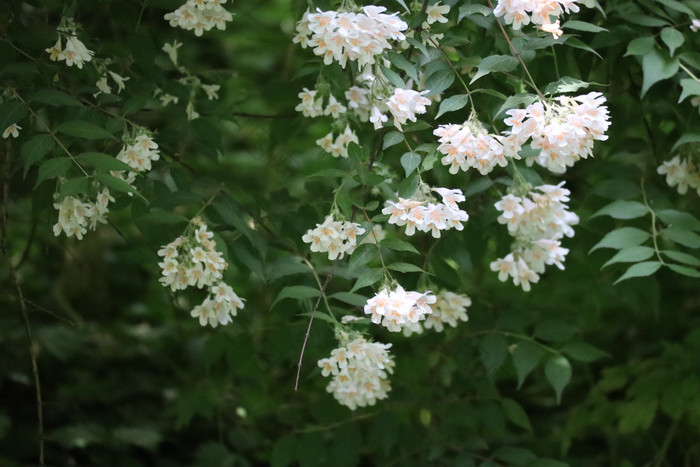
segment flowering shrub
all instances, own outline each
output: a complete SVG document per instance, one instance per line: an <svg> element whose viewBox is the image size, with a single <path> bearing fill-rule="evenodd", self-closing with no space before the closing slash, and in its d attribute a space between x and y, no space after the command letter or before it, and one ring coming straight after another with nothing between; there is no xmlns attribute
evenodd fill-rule
<svg viewBox="0 0 700 467"><path fill-rule="evenodd" d="M546 0L291 3L282 1L162 0L148 2L12 0L0 6L1 239L0 341L6 359L0 382L7 407L0 409L0 465L96 465L120 463L183 465L600 465L693 465L698 463L697 282L700 272L699 168L699 3L655 0L613 2Z"/></svg>

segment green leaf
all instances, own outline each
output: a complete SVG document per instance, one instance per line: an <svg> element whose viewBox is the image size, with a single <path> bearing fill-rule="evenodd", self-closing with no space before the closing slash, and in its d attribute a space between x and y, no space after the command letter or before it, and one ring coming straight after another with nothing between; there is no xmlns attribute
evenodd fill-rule
<svg viewBox="0 0 700 467"><path fill-rule="evenodd" d="M71 106L76 107L82 107L83 105L75 98L61 91L54 89L41 89L31 96L29 102L33 102L45 104L57 107Z"/></svg>
<svg viewBox="0 0 700 467"><path fill-rule="evenodd" d="M13 123L17 123L24 118L27 112L27 108L25 104L19 101L8 101L6 102L0 103L0 132L2 132Z"/></svg>
<svg viewBox="0 0 700 467"><path fill-rule="evenodd" d="M613 264L627 262L638 262L643 261L654 255L654 248L643 246L631 246L633 247L623 248L617 253L601 267L601 269Z"/></svg>
<svg viewBox="0 0 700 467"><path fill-rule="evenodd" d="M421 161L421 156L414 152L408 152L403 154L400 160L401 164L405 171L405 176L407 177L420 165Z"/></svg>
<svg viewBox="0 0 700 467"><path fill-rule="evenodd" d="M583 88L584 89L588 87L591 84L571 77L565 76L555 82L548 84L545 90L545 94L552 95L564 93L573 92Z"/></svg>
<svg viewBox="0 0 700 467"><path fill-rule="evenodd" d="M641 244L651 237L649 233L637 228L629 227L623 227L609 232L602 240L592 247L589 253L600 248L609 248L620 249Z"/></svg>
<svg viewBox="0 0 700 467"><path fill-rule="evenodd" d="M485 5L475 4L464 5L459 7L458 24L464 17L474 15L479 14L489 18L492 14L492 10Z"/></svg>
<svg viewBox="0 0 700 467"><path fill-rule="evenodd" d="M519 389L521 388L528 374L537 367L544 353L540 347L528 341L522 341L517 344L511 354L512 359L515 367L518 380L517 387Z"/></svg>
<svg viewBox="0 0 700 467"><path fill-rule="evenodd" d="M658 399L651 394L645 398L638 398L628 402L626 401L621 402L618 408L620 414L619 429L620 433L626 434L639 430L646 431L650 426L655 416L658 405Z"/></svg>
<svg viewBox="0 0 700 467"><path fill-rule="evenodd" d="M479 344L479 349L481 360L485 367L488 374L492 376L504 363L508 355L508 344L505 338L499 334L488 334L482 338Z"/></svg>
<svg viewBox="0 0 700 467"><path fill-rule="evenodd" d="M561 25L562 29L569 29L587 32L599 33L600 32L610 32L606 29L593 24L581 21L575 20L570 20Z"/></svg>
<svg viewBox="0 0 700 467"><path fill-rule="evenodd" d="M660 3L670 8L679 12L684 13L692 17L695 17L695 13L688 7L679 1L675 0L656 0L657 3Z"/></svg>
<svg viewBox="0 0 700 467"><path fill-rule="evenodd" d="M393 52L389 52L386 56L394 66L401 70L405 72L407 76L413 80L416 83L420 82L417 70L414 64L409 61L402 55Z"/></svg>
<svg viewBox="0 0 700 467"><path fill-rule="evenodd" d="M681 136L672 147L670 151L672 153L676 151L680 146L690 143L700 142L700 133L686 132L681 135Z"/></svg>
<svg viewBox="0 0 700 467"><path fill-rule="evenodd" d="M117 191L131 193L136 193L136 190L129 184L125 181L121 179L117 178L105 173L96 173L95 178L108 188L113 189Z"/></svg>
<svg viewBox="0 0 700 467"><path fill-rule="evenodd" d="M666 26L669 24L668 22L655 17L650 16L641 14L625 14L623 19L631 23L643 26L650 27L661 27Z"/></svg>
<svg viewBox="0 0 700 467"><path fill-rule="evenodd" d="M571 36L566 36L566 45L575 48L586 51L595 55L602 60L603 58L597 51L585 43L575 37Z"/></svg>
<svg viewBox="0 0 700 467"><path fill-rule="evenodd" d="M402 78L398 74L392 70L380 64L380 68L385 78L392 84L397 88L406 89L406 85Z"/></svg>
<svg viewBox="0 0 700 467"><path fill-rule="evenodd" d="M508 110L517 108L522 105L526 106L533 103L537 100L537 96L531 94L525 93L521 93L513 96L508 97L498 110L494 116L494 118L498 118Z"/></svg>
<svg viewBox="0 0 700 467"><path fill-rule="evenodd" d="M162 440L161 434L157 431L153 429L144 427L120 427L113 430L113 437L117 442L137 446L149 450L155 450Z"/></svg>
<svg viewBox="0 0 700 467"><path fill-rule="evenodd" d="M62 199L67 196L73 196L77 194L86 192L88 187L88 177L84 176L83 177L73 178L65 181L60 184L59 191L59 198Z"/></svg>
<svg viewBox="0 0 700 467"><path fill-rule="evenodd" d="M671 58L664 55L655 48L642 58L643 81L641 95L643 97L651 86L658 82L673 76L678 72L680 64L678 58Z"/></svg>
<svg viewBox="0 0 700 467"><path fill-rule="evenodd" d="M609 354L589 344L582 342L570 342L563 347L561 351L573 359L584 362L592 362L605 357L610 357Z"/></svg>
<svg viewBox="0 0 700 467"><path fill-rule="evenodd" d="M136 218L137 221L142 222L156 224L172 224L185 223L190 222L188 218L180 214L162 209L153 209L146 214Z"/></svg>
<svg viewBox="0 0 700 467"><path fill-rule="evenodd" d="M110 139L117 139L104 129L92 123L74 120L61 123L56 129L56 131L66 135L89 140Z"/></svg>
<svg viewBox="0 0 700 467"><path fill-rule="evenodd" d="M386 149L395 145L403 141L404 141L404 137L403 133L396 131L390 131L384 135L383 145L383 149Z"/></svg>
<svg viewBox="0 0 700 467"><path fill-rule="evenodd" d="M680 82L682 90L681 94L679 98L678 103L682 102L684 100L688 97L693 96L700 96L700 83L696 79L687 79L681 79Z"/></svg>
<svg viewBox="0 0 700 467"><path fill-rule="evenodd" d="M439 70L430 75L425 82L424 89L429 91L426 96L436 95L441 93L451 86L455 79L455 73L451 70Z"/></svg>
<svg viewBox="0 0 700 467"><path fill-rule="evenodd" d="M458 94L460 95L455 95L443 100L440 104L438 112L435 118L438 118L445 113L462 109L469 101L469 96L465 94Z"/></svg>
<svg viewBox="0 0 700 467"><path fill-rule="evenodd" d="M645 36L636 38L629 42L625 56L630 56L645 55L651 52L654 48L655 41L653 36Z"/></svg>
<svg viewBox="0 0 700 467"><path fill-rule="evenodd" d="M378 254L376 245L370 243L366 243L358 246L358 247L352 254L348 263L348 271L354 271L370 262L378 257Z"/></svg>
<svg viewBox="0 0 700 467"><path fill-rule="evenodd" d="M567 386L571 379L572 371L569 361L563 356L558 355L550 358L545 365L545 375L555 391L557 405L559 405L561 401L561 396L564 388Z"/></svg>
<svg viewBox="0 0 700 467"><path fill-rule="evenodd" d="M38 175L35 187L41 184L45 180L59 177L65 174L72 165L71 159L67 157L58 157L43 162L39 167Z"/></svg>
<svg viewBox="0 0 700 467"><path fill-rule="evenodd" d="M354 292L360 289L374 284L380 281L383 277L383 273L381 269L373 269L359 277L354 285L349 292Z"/></svg>
<svg viewBox="0 0 700 467"><path fill-rule="evenodd" d="M362 307L367 303L368 299L364 296L358 294L347 292L338 292L329 296L329 298L333 298L347 304L355 306Z"/></svg>
<svg viewBox="0 0 700 467"><path fill-rule="evenodd" d="M413 245L408 242L401 240L385 240L387 239L381 241L380 245L394 251L405 251L417 254L419 254L419 252Z"/></svg>
<svg viewBox="0 0 700 467"><path fill-rule="evenodd" d="M661 267L661 263L657 261L648 261L646 262L638 263L631 266L621 277L616 280L614 284L616 284L620 282L631 278L640 277L644 277L649 276L653 274Z"/></svg>
<svg viewBox="0 0 700 467"><path fill-rule="evenodd" d="M115 171L132 171L131 167L127 164L118 160L114 157L103 153L95 152L85 152L77 156L78 160L99 169L106 171L114 170Z"/></svg>
<svg viewBox="0 0 700 467"><path fill-rule="evenodd" d="M471 85L481 77L493 72L509 72L515 69L519 63L516 57L509 55L494 55L483 58L479 65L477 72L470 82Z"/></svg>
<svg viewBox="0 0 700 467"><path fill-rule="evenodd" d="M576 333L577 329L576 327L560 321L550 320L546 320L539 323L535 326L534 335L537 338L551 342L560 342L568 340Z"/></svg>
<svg viewBox="0 0 700 467"><path fill-rule="evenodd" d="M676 49L681 46L684 42L684 37L682 33L674 28L670 27L665 27L667 28L662 29L660 36L662 40L667 46L669 49L672 58L674 54Z"/></svg>
<svg viewBox="0 0 700 467"><path fill-rule="evenodd" d="M639 185L622 179L609 179L601 182L594 187L593 192L599 196L610 199L627 199L634 198L640 195L640 190Z"/></svg>
<svg viewBox="0 0 700 467"><path fill-rule="evenodd" d="M649 214L649 209L644 204L634 201L617 200L611 203L599 210L590 217L593 218L599 216L606 215L616 219L632 219L644 216Z"/></svg>
<svg viewBox="0 0 700 467"><path fill-rule="evenodd" d="M694 269L684 266L673 264L666 265L672 270L680 274L695 278L700 278L700 272Z"/></svg>
<svg viewBox="0 0 700 467"><path fill-rule="evenodd" d="M691 248L700 248L700 235L697 234L689 230L679 227L674 226L665 229L660 232L661 235L681 245Z"/></svg>
<svg viewBox="0 0 700 467"><path fill-rule="evenodd" d="M676 261L694 266L700 266L700 259L685 253L680 252L671 250L663 250L660 252L672 260Z"/></svg>
<svg viewBox="0 0 700 467"><path fill-rule="evenodd" d="M287 298L300 299L306 299L320 296L320 292L317 288L301 285L297 285L295 286L288 286L283 288L278 294L271 306L271 308L273 307L280 301Z"/></svg>
<svg viewBox="0 0 700 467"><path fill-rule="evenodd" d="M419 178L416 174L412 174L401 182L398 187L398 196L402 198L407 199L411 197L416 191L418 187L419 183Z"/></svg>
<svg viewBox="0 0 700 467"><path fill-rule="evenodd" d="M700 221L695 217L691 213L669 209L664 210L660 210L656 212L657 217L670 227L675 227L690 230L700 231Z"/></svg>
<svg viewBox="0 0 700 467"><path fill-rule="evenodd" d="M421 268L412 264L403 262L398 262L387 265L388 269L396 271L405 273L412 272L425 272Z"/></svg>
<svg viewBox="0 0 700 467"><path fill-rule="evenodd" d="M487 190L494 184L493 180L489 178L479 178L475 181L470 183L467 187L463 192L465 199Z"/></svg>
<svg viewBox="0 0 700 467"><path fill-rule="evenodd" d="M24 165L24 174L25 178L30 167L52 151L54 147L54 139L49 135L45 134L41 134L33 137L24 143L21 148L21 155Z"/></svg>
<svg viewBox="0 0 700 467"><path fill-rule="evenodd" d="M526 412L515 400L508 398L502 398L500 401L502 408L508 420L516 425L529 431L533 431Z"/></svg>
<svg viewBox="0 0 700 467"><path fill-rule="evenodd" d="M285 276L297 274L311 273L311 269L306 264L302 262L301 258L289 256L284 256L279 258L272 263L266 265L265 278L266 276L270 282Z"/></svg>
<svg viewBox="0 0 700 467"><path fill-rule="evenodd" d="M364 162L370 159L370 153L369 149L365 146L361 146L353 142L348 145L348 156L360 162Z"/></svg>

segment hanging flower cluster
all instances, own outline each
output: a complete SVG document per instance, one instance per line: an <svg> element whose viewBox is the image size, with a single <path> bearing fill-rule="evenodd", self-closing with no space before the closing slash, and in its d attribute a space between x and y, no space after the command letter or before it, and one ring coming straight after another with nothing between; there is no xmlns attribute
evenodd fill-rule
<svg viewBox="0 0 700 467"><path fill-rule="evenodd" d="M504 143L510 152L517 153L527 141L531 139L530 146L534 149L540 149L539 155L529 157L525 160L530 166L535 162L555 173L562 173L580 159L592 156L594 140L607 140L605 133L610 125L607 107L603 105L606 100L602 93L593 92L575 97L561 96L551 102L536 102L523 109L512 109L506 112L510 116L503 121L511 128L503 133L508 136Z"/></svg>
<svg viewBox="0 0 700 467"><path fill-rule="evenodd" d="M333 377L326 389L341 404L353 410L359 407L375 405L377 400L387 399L391 386L387 376L393 373L394 361L388 350L392 345L370 342L361 336L352 336L343 332L339 334L340 347L333 350L330 357L318 360L318 366L322 368L322 375Z"/></svg>
<svg viewBox="0 0 700 467"><path fill-rule="evenodd" d="M506 281L510 276L516 286L520 285L525 292L531 289L530 283L538 283L539 274L543 273L546 265L554 265L564 270L563 262L569 250L561 247L560 239L565 236L572 237L574 232L571 226L578 224L579 218L575 213L568 211L569 191L563 187L564 181L558 185L544 185L536 187L526 196L519 197L512 194L505 195L494 207L502 213L498 218L498 222L507 225L509 233L515 237L514 250L506 256L495 261L490 264L491 271L499 271L499 280Z"/></svg>
<svg viewBox="0 0 700 467"><path fill-rule="evenodd" d="M225 30L227 22L232 21L232 14L223 8L222 4L226 3L226 0L188 0L175 11L165 14L164 19L169 21L171 27L179 27L186 30L193 30L196 36L202 36L204 31L208 31L215 27L220 30Z"/></svg>
<svg viewBox="0 0 700 467"><path fill-rule="evenodd" d="M344 132L335 137L332 131L322 138L316 141L316 144L328 153L337 158L337 157L348 158L348 147L350 143L354 143L359 144L359 139L353 130L347 124L344 131Z"/></svg>
<svg viewBox="0 0 700 467"><path fill-rule="evenodd" d="M328 258L331 260L342 259L345 254L350 254L356 249L357 243L357 236L365 233L365 229L360 226L360 224L343 221L335 221L332 215L328 215L322 225L318 223L315 229L310 229L302 238L303 242L311 244L310 249L314 252L328 252Z"/></svg>
<svg viewBox="0 0 700 467"><path fill-rule="evenodd" d="M461 125L455 124L441 125L433 132L439 139L438 151L445 156L441 159L442 164L450 167L449 172L455 175L459 170L466 171L472 167L476 169L483 175L490 173L496 165L504 167L508 164L506 157L521 159L516 151L507 151L502 142L504 138L499 135L490 135L476 116L472 113L467 121Z"/></svg>
<svg viewBox="0 0 700 467"><path fill-rule="evenodd" d="M404 333L407 337L414 333L421 334L424 329L433 329L437 332L443 332L445 323L455 328L459 321L468 321L467 309L472 303L471 299L465 294L457 294L444 290L437 293L435 303L431 306L432 310L431 314L427 315L424 321L416 323L412 323L404 328Z"/></svg>
<svg viewBox="0 0 700 467"><path fill-rule="evenodd" d="M434 238L438 238L442 235L439 231L452 229L463 230L462 222L468 221L469 216L465 211L460 209L457 203L466 200L460 189L435 188L431 189L442 197L442 202L436 203L432 202L431 197L422 187L418 190L418 199L407 199L399 198L399 202L386 201L382 214L390 215L388 222L399 226L406 226L405 234L410 236L414 234L416 230L424 232L430 231Z"/></svg>
<svg viewBox="0 0 700 467"><path fill-rule="evenodd" d="M228 266L221 252L217 251L212 232L208 230L207 226L198 216L190 221L185 233L160 249L157 254L163 258L163 262L157 263L162 270L161 284L165 287L170 287L172 291L183 290L191 286L201 289L206 287L208 294L203 303L195 307L191 312L191 316L198 318L202 326L210 325L215 328L218 324L227 325L238 310L243 308L243 301L233 292L232 288L222 281L224 271Z"/></svg>
<svg viewBox="0 0 700 467"><path fill-rule="evenodd" d="M95 97L101 93L108 94L112 94L112 89L109 84L108 80L108 76L111 77L117 87L116 92L118 94L125 89L125 82L129 80L129 77L123 77L120 75L111 71L106 71L98 80L95 84L99 91L92 96L96 96Z"/></svg>
<svg viewBox="0 0 700 467"><path fill-rule="evenodd" d="M109 211L108 207L109 203L115 201L107 188L103 188L97 195L94 201L85 200L85 195L80 197L66 196L59 202L54 203L53 206L58 212L58 221L53 227L53 232L56 237L63 233L68 237L74 236L80 241L88 230L94 230L99 222L103 224L107 222L106 217Z"/></svg>
<svg viewBox="0 0 700 467"><path fill-rule="evenodd" d="M562 13L578 12L580 9L577 3L582 3L587 7L592 8L595 4L594 0L499 0L493 12L496 17L503 16L506 23L511 24L515 30L520 29L522 25L535 24L540 25L539 29L553 34L554 38L558 38L563 32L560 27L560 20L558 19L552 24L551 17L559 18Z"/></svg>
<svg viewBox="0 0 700 467"><path fill-rule="evenodd" d="M686 194L689 188L696 190L700 197L700 167L690 159L683 159L679 156L676 156L670 160L663 163L657 168L657 172L661 175L666 175L666 183L671 187L677 186L678 194Z"/></svg>
<svg viewBox="0 0 700 467"><path fill-rule="evenodd" d="M71 66L75 65L79 69L83 69L83 64L91 61L94 52L86 47L77 37L77 27L72 18L62 18L61 25L57 30L59 33L59 37L54 45L44 50L49 54L51 61L65 61L66 65ZM65 36L65 47L62 42L63 36Z"/></svg>
<svg viewBox="0 0 700 467"><path fill-rule="evenodd" d="M411 291L405 291L399 284L394 291L384 288L372 298L368 300L364 308L364 313L371 315L371 321L376 324L380 324L393 332L399 332L405 327L410 326L422 320L433 311L430 305L435 303L436 297L429 291L422 293Z"/></svg>
<svg viewBox="0 0 700 467"><path fill-rule="evenodd" d="M293 43L299 43L303 48L312 47L315 55L322 56L326 65L330 65L334 61L338 62L344 69L348 60L357 62L359 66L375 63L375 56L392 47L389 41L394 40L404 41L405 35L401 32L408 29L408 24L399 19L396 14L384 14L387 8L369 5L362 8L362 13L347 12L325 11L318 9L316 14L306 11L296 27L297 35L293 38Z"/></svg>
<svg viewBox="0 0 700 467"><path fill-rule="evenodd" d="M408 89L395 88L393 95L386 101L386 106L393 117L395 126L402 131L401 125L409 121L416 122L416 115L426 113L426 106L431 104L431 100L423 96L431 91L425 90L420 92ZM381 123L387 120L386 116L380 115L381 111L375 106L372 110L372 116L370 119L374 125L375 129L381 128Z"/></svg>
<svg viewBox="0 0 700 467"><path fill-rule="evenodd" d="M152 162L159 160L160 156L158 146L146 128L136 127L131 134L124 137L124 145L116 157L116 159L128 165L133 170L124 174L124 171L112 171L110 174L131 184L135 181L136 174L146 172L152 170Z"/></svg>

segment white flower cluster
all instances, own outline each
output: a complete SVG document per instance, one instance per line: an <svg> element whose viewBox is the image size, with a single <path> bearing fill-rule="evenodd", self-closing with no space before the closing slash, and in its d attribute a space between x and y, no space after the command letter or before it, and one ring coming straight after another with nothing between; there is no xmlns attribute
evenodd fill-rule
<svg viewBox="0 0 700 467"><path fill-rule="evenodd" d="M348 145L353 142L359 145L359 139L353 130L347 125L344 132L335 137L332 131L330 132L324 137L316 141L316 144L328 153L337 158L337 157L348 158Z"/></svg>
<svg viewBox="0 0 700 467"><path fill-rule="evenodd" d="M322 224L317 224L315 229L310 229L302 238L303 242L311 244L310 249L314 252L328 252L328 258L331 260L342 259L345 254L351 254L356 248L357 236L364 233L366 230L356 223L341 221L335 221L332 215L328 215Z"/></svg>
<svg viewBox="0 0 700 467"><path fill-rule="evenodd" d="M457 203L466 200L460 189L433 188L432 191L437 192L442 198L442 203L434 203L427 200L416 200L399 198L399 202L387 201L381 214L390 215L388 222L400 226L406 226L405 234L411 236L418 230L424 232L430 231L435 239L441 236L440 231L452 229L463 230L462 222L468 221L469 216L465 211L460 209Z"/></svg>
<svg viewBox="0 0 700 467"><path fill-rule="evenodd" d="M540 25L538 28L553 34L555 38L559 37L563 32L560 28L560 20L558 19L552 24L551 17L559 18L562 13L578 12L580 9L577 3L582 3L587 7L593 7L595 4L594 0L499 0L497 5L494 10L494 16L503 16L506 23L511 24L516 31L521 28L520 27L531 23Z"/></svg>
<svg viewBox="0 0 700 467"><path fill-rule="evenodd" d="M49 54L52 61L65 61L66 65L71 66L75 65L77 68L82 69L84 63L91 61L94 52L86 47L77 37L74 28L67 33L65 49L62 44L62 40L60 36L52 47L44 50Z"/></svg>
<svg viewBox="0 0 700 467"><path fill-rule="evenodd" d="M78 240L82 239L87 230L95 230L98 223L107 223L106 216L109 211L108 207L109 203L115 201L107 188L103 188L97 195L94 202L82 200L72 196L67 196L62 199L60 203L54 203L53 207L58 210L58 221L53 227L53 232L55 236L59 236L63 232L68 237L75 236Z"/></svg>
<svg viewBox="0 0 700 467"><path fill-rule="evenodd" d="M96 87L98 88L99 92L93 95L95 97L101 93L107 94L111 94L112 90L108 82L108 76L111 77L117 87L117 95L125 88L125 81L127 81L131 78L127 77L125 78L118 74L111 71L107 71L106 73L102 75L96 83Z"/></svg>
<svg viewBox="0 0 700 467"><path fill-rule="evenodd" d="M423 96L431 91L425 90L420 92L408 89L395 88L393 95L386 101L386 106L393 117L395 126L402 131L401 125L409 121L416 122L416 115L426 113L426 106L431 104L431 100ZM370 120L374 125L375 129L381 128L383 122L387 121L387 117L381 114L380 108L374 107L372 108Z"/></svg>
<svg viewBox="0 0 700 467"><path fill-rule="evenodd" d="M191 312L192 317L198 318L201 326L209 325L215 328L218 324L225 325L232 322L232 317L237 316L237 309L244 309L243 301L233 290L230 286L221 282L211 288L209 294L202 303L194 308Z"/></svg>
<svg viewBox="0 0 700 467"><path fill-rule="evenodd" d="M226 3L226 0L188 0L175 11L165 14L164 19L169 21L171 27L178 27L188 30L193 30L196 36L201 36L204 31L208 31L215 27L220 30L225 30L227 22L232 20L232 14L223 8L222 4Z"/></svg>
<svg viewBox="0 0 700 467"><path fill-rule="evenodd" d="M509 116L504 121L511 129L503 133L508 136L504 143L509 150L517 154L530 137L532 149L540 149L539 155L527 158L528 166L535 162L555 173L562 173L580 159L592 156L594 140L604 140L608 138L605 134L610 124L607 106L602 105L606 101L600 92L593 92L576 97L560 96L553 102L536 102L523 109L512 109L506 112Z"/></svg>
<svg viewBox="0 0 700 467"><path fill-rule="evenodd" d="M428 315L432 313L431 304L436 303L436 297L429 291L422 293L411 291L405 291L401 286L397 286L396 290L392 291L387 289L383 289L372 298L368 300L364 308L364 314L371 314L371 321L376 324L380 324L386 327L389 331L398 332L403 328L412 326L422 320Z"/></svg>
<svg viewBox="0 0 700 467"><path fill-rule="evenodd" d="M136 136L132 135L125 138L124 145L116 157L119 161L123 162L131 167L132 171L127 172L125 176L123 171L111 171L111 175L121 179L132 185L137 175L135 174L150 171L152 167L152 162L156 161L160 159L158 145L148 133L145 129L137 128L135 131Z"/></svg>
<svg viewBox="0 0 700 467"><path fill-rule="evenodd" d="M163 257L163 261L158 264L162 269L162 276L160 280L163 286L170 287L173 291L182 290L190 286L194 286L198 288L210 287L222 279L223 272L228 266L221 253L216 250L216 244L212 239L214 234L208 230L206 225L199 217L192 219L185 235L181 235L158 251L158 255Z"/></svg>
<svg viewBox="0 0 700 467"><path fill-rule="evenodd" d="M352 339L344 333L341 337L340 347L333 350L330 357L318 360L318 366L322 368L322 376L328 376L332 374L333 378L326 389L342 405L354 410L358 407L375 405L377 400L387 399L391 386L387 376L393 372L395 364L388 351L392 344L386 344L369 342L361 336Z"/></svg>
<svg viewBox="0 0 700 467"><path fill-rule="evenodd" d="M490 135L481 122L472 114L468 120L461 125L455 124L441 125L433 132L439 139L438 151L445 156L441 159L442 164L448 166L450 174L456 174L460 169L465 172L471 167L475 168L483 175L490 173L496 165L504 167L508 164L506 157L520 158L516 151L507 151L502 142L503 137L499 135Z"/></svg>
<svg viewBox="0 0 700 467"><path fill-rule="evenodd" d="M448 291L440 291L436 296L436 301L432 306L432 313L428 315L423 322L416 323L411 326L404 328L404 334L408 336L414 333L422 333L424 329L433 329L437 332L443 332L445 323L455 328L459 321L468 321L467 309L472 303L471 299L465 294L458 294Z"/></svg>
<svg viewBox="0 0 700 467"><path fill-rule="evenodd" d="M324 107L322 96L317 96L318 92L316 89L312 90L305 88L297 96L302 100L294 109L300 112L306 117L332 116L335 120L350 110L357 115L360 121L367 122L369 119L371 107L369 98L370 92L368 88L362 87L356 85L349 88L345 93L346 105L331 94L328 99L328 104ZM359 78L370 76L373 80L373 75L365 75Z"/></svg>
<svg viewBox="0 0 700 467"><path fill-rule="evenodd" d="M497 222L507 225L510 234L516 238L514 251L490 264L491 271L499 271L499 280L506 281L510 276L516 286L520 285L525 292L530 290L530 283L538 283L539 274L543 273L546 265L554 265L564 270L563 262L569 250L561 247L560 239L565 236L572 237L574 232L571 226L578 224L579 218L575 213L568 211L569 191L563 187L564 181L557 185L544 185L537 187L526 196L521 197L508 194L495 204L496 209L502 212Z"/></svg>
<svg viewBox="0 0 700 467"><path fill-rule="evenodd" d="M11 136L16 139L19 135L19 131L23 128L15 123L14 123L10 125L4 130L2 135L3 139L7 139Z"/></svg>
<svg viewBox="0 0 700 467"><path fill-rule="evenodd" d="M680 156L676 156L670 160L665 162L657 168L657 172L661 175L666 175L666 183L671 187L677 186L678 194L685 194L689 188L696 190L700 197L700 167L689 159L681 159Z"/></svg>
<svg viewBox="0 0 700 467"><path fill-rule="evenodd" d="M399 19L396 14L384 14L387 8L369 5L362 8L362 13L327 11L317 10L317 14L306 11L296 27L297 34L293 39L293 43L299 43L303 48L311 47L316 55L323 56L325 65L330 65L335 59L344 69L348 60L357 62L360 67L375 63L375 57L391 47L390 40L404 41L405 35L401 32L408 29L408 24Z"/></svg>

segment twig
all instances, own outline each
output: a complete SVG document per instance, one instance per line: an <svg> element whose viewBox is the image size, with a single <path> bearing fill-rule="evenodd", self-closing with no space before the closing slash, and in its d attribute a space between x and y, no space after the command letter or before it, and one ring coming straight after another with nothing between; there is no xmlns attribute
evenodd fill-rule
<svg viewBox="0 0 700 467"><path fill-rule="evenodd" d="M330 312L330 308L325 296L325 290L333 274L334 270L333 268L326 277L325 282L321 285L315 270L309 261L305 258L302 259L310 268L314 274L314 275L320 288L320 294L312 310L300 354L299 360L297 364L297 372L295 382L294 391L297 393L303 359L305 350L314 318L321 301L323 299Z"/></svg>

